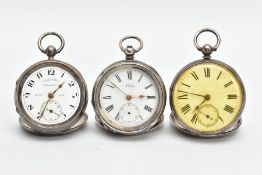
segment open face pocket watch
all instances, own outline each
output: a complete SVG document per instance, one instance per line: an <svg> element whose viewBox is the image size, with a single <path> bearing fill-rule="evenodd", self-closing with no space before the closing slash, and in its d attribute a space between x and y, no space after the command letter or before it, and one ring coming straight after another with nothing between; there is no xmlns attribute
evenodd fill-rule
<svg viewBox="0 0 262 175"><path fill-rule="evenodd" d="M241 114L244 108L245 100L245 93L244 86L237 72L231 67L223 62L212 59L210 56L212 52L217 50L221 40L219 35L214 29L202 29L194 36L194 43L198 50L204 54L203 59L190 63L183 68L174 79L170 89L170 101L172 112L170 117L173 125L182 131L193 136L208 138L223 136L237 129L241 124ZM210 44L206 44L200 47L198 43L198 36L204 32L211 32L217 37L217 43L213 48Z"/></svg>
<svg viewBox="0 0 262 175"><path fill-rule="evenodd" d="M166 101L166 94L165 87L161 78L157 72L150 66L140 61L134 60L134 54L142 49L143 45L142 40L135 36L127 36L120 40L119 45L121 49L126 55L126 59L114 63L108 67L100 74L95 83L93 90L92 101L96 115L96 119L102 127L112 132L120 134L129 135L141 134L155 129L163 120L163 113ZM128 39L134 39L139 41L140 45L138 49L136 49L130 45L129 45L124 49L123 42Z"/></svg>
<svg viewBox="0 0 262 175"><path fill-rule="evenodd" d="M17 111L20 116L19 120L22 127L23 128L28 131L39 134L65 134L75 130L83 126L87 119L87 115L84 113L87 103L87 89L85 81L78 70L71 65L61 61L55 60L54 56L62 50L64 46L64 40L62 36L53 32L42 34L38 41L38 46L40 50L48 56L48 59L43 61L38 62L26 69L17 81L15 93L15 102ZM61 46L58 50L53 46L49 46L44 50L42 46L42 39L49 35L53 35L58 37L61 42Z"/></svg>

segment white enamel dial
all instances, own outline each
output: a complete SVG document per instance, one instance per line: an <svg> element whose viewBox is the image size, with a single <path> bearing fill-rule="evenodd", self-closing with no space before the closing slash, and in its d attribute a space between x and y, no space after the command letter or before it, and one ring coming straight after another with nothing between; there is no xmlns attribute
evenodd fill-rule
<svg viewBox="0 0 262 175"><path fill-rule="evenodd" d="M134 127L142 124L146 122L153 117L159 103L159 94L157 86L154 81L148 73L137 68L123 68L112 73L105 79L101 87L99 96L100 100L100 104L105 118L111 122L115 125L123 127Z"/></svg>
<svg viewBox="0 0 262 175"><path fill-rule="evenodd" d="M80 103L80 97L81 97L79 84L69 72L59 67L53 66L49 66L38 69L34 72L25 80L21 93L21 100L25 111L29 117L38 122L42 124L58 124L63 122L71 118L77 110Z"/></svg>

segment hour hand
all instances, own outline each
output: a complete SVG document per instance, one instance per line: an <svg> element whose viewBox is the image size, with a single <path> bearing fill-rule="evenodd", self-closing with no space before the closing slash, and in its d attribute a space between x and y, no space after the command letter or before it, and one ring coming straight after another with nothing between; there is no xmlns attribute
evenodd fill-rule
<svg viewBox="0 0 262 175"><path fill-rule="evenodd" d="M204 104L206 101L210 100L210 95L206 95L203 101L197 106L195 108L193 111L193 114L195 111L199 111L200 106Z"/></svg>

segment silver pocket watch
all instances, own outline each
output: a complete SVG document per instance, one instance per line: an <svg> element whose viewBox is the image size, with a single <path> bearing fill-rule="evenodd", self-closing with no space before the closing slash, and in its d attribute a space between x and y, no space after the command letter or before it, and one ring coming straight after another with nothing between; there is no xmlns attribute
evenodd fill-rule
<svg viewBox="0 0 262 175"><path fill-rule="evenodd" d="M23 129L38 134L66 134L83 126L88 118L85 112L87 104L87 86L80 72L70 64L54 59L55 55L61 52L65 43L63 37L57 33L53 32L42 34L38 41L38 46L41 51L48 56L48 59L36 63L25 70L16 82L15 99L16 110L20 116L19 120ZM49 35L57 36L61 42L61 46L57 49L51 45L44 49L42 46L42 40Z"/></svg>
<svg viewBox="0 0 262 175"><path fill-rule="evenodd" d="M197 49L204 55L202 59L192 62L185 66L177 75L174 79L170 89L170 103L172 111L171 116L170 114L171 121L176 128L192 136L204 138L211 138L224 136L236 130L241 124L241 115L244 109L245 103L245 97L246 97L244 85L238 73L230 66L223 62L211 58L212 52L217 50L221 41L220 35L215 30L208 28L203 28L194 36L194 43ZM201 47L198 43L198 36L205 32L210 32L216 36L217 41L215 45L205 44Z"/></svg>
<svg viewBox="0 0 262 175"><path fill-rule="evenodd" d="M141 39L135 36L128 36L121 39L119 43L120 49L126 54L126 59L114 63L106 68L98 77L93 87L92 102L96 115L96 119L99 125L105 129L112 132L125 135L133 135L145 133L157 128L163 120L163 113L166 102L166 92L164 84L161 78L155 69L140 61L134 60L134 55L142 49L143 43ZM136 39L141 45L136 49L131 45L129 45L124 49L123 42L129 39Z"/></svg>

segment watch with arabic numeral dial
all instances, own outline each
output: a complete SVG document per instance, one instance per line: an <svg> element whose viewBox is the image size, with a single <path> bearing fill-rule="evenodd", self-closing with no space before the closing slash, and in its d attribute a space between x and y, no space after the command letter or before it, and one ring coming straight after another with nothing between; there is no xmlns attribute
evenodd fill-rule
<svg viewBox="0 0 262 175"><path fill-rule="evenodd" d="M85 112L87 104L87 86L80 72L70 64L54 59L54 56L64 48L64 39L60 34L53 32L48 32L41 36L38 41L38 46L40 50L48 56L48 60L41 61L34 64L25 70L17 81L15 92L15 103L17 112L20 116L19 121L23 129L36 134L45 135L55 135L66 134L75 130L83 126L88 118ZM59 38L61 45L58 49L51 45L44 49L42 45L42 40L49 35L55 36Z"/></svg>
<svg viewBox="0 0 262 175"><path fill-rule="evenodd" d="M170 90L170 103L172 111L170 117L174 126L185 133L190 134L188 135L204 138L209 138L220 137L233 132L241 125L241 115L243 111L245 103L245 91L244 86L237 72L231 67L223 62L212 59L210 55L214 51L216 51L221 41L219 34L215 30L206 28L199 31L194 38L194 43L198 50L202 52L204 59L198 60L187 65L180 71L173 81ZM216 36L217 42L215 46L211 46L210 44L206 44L200 47L198 43L198 36L204 32L210 32Z"/></svg>
<svg viewBox="0 0 262 175"><path fill-rule="evenodd" d="M94 109L96 113L96 120L103 128L112 132L125 135L133 135L145 133L151 131L161 124L163 120L163 113L166 102L166 92L164 84L161 78L155 69L140 61L134 60L135 53L141 50L143 46L143 43L141 39L135 36L128 36L121 39L119 43L121 50L126 54L126 59L114 63L108 67L100 74L95 83L93 90L92 101ZM129 45L124 49L123 42L128 39L136 39L140 44L139 48L135 49L133 46Z"/></svg>

